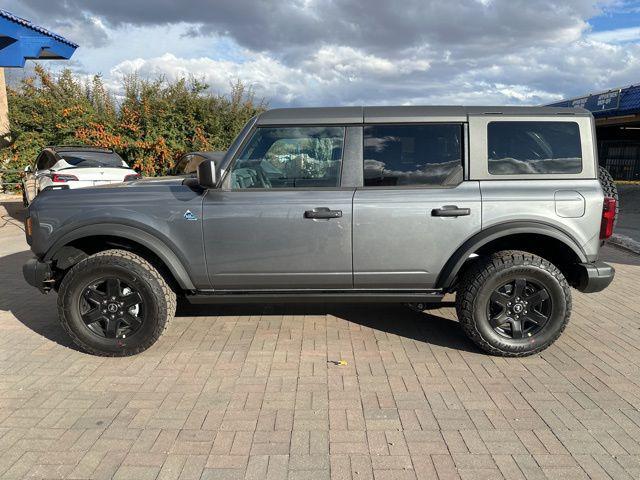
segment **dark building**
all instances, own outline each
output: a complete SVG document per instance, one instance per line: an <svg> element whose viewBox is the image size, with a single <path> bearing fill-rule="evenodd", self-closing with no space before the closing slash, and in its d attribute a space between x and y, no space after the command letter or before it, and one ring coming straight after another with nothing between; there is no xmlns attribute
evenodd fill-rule
<svg viewBox="0 0 640 480"><path fill-rule="evenodd" d="M631 85L626 87L561 101L550 105L556 106L581 107L591 110L596 120L596 129L600 164L607 168L615 180L640 180L640 86Z"/></svg>

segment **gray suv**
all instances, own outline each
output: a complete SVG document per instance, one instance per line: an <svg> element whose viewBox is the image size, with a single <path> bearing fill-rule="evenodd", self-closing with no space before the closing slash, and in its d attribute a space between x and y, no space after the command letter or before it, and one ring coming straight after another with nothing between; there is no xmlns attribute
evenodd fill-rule
<svg viewBox="0 0 640 480"><path fill-rule="evenodd" d="M98 355L121 356L139 353L155 343L175 313L177 295L198 303L367 302L437 303L448 293L456 292L456 309L463 331L481 348L496 355L521 356L540 352L558 338L571 316L571 286L583 292L599 292L613 280L614 268L598 260L600 245L612 233L616 200L605 197L599 181L593 117L583 109L516 107L415 107L276 108L251 119L225 154L200 160L195 177L149 179L76 190L42 192L30 206L26 226L27 239L36 257L23 266L27 282L45 292L52 289L58 292L58 313L63 326L79 347Z"/></svg>

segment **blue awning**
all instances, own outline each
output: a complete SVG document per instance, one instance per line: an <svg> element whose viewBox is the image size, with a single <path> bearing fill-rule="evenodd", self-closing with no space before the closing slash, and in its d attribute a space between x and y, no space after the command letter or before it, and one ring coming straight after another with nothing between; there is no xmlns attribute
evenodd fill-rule
<svg viewBox="0 0 640 480"><path fill-rule="evenodd" d="M584 96L561 101L549 105L549 106L568 107L582 107L591 111L596 118L601 117L613 117L640 113L640 85L632 85L625 87L601 92Z"/></svg>
<svg viewBox="0 0 640 480"><path fill-rule="evenodd" d="M58 35L4 10L0 9L0 67L24 67L26 60L33 59L68 59L72 56L78 45Z"/></svg>

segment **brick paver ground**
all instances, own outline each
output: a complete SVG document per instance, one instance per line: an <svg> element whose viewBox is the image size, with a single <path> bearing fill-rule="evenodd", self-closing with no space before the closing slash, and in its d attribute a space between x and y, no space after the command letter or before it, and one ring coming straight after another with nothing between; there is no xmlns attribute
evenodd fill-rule
<svg viewBox="0 0 640 480"><path fill-rule="evenodd" d="M98 358L75 350L57 323L54 295L42 296L24 283L19 270L29 256L19 226L17 204L5 204L10 213L0 218L0 478L149 479L359 479L478 478L639 479L640 473L640 260L623 252L607 249L604 255L617 266L615 284L603 293L587 296L574 292L574 311L570 325L556 344L540 355L523 359L505 359L484 355L467 341L457 326L451 301L427 314L414 313L401 306L227 307L182 310L158 344L139 356L121 359Z"/></svg>

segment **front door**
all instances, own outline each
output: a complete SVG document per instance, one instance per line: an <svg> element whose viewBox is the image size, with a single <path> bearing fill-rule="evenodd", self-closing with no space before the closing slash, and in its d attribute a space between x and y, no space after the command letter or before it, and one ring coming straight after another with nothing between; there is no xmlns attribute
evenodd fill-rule
<svg viewBox="0 0 640 480"><path fill-rule="evenodd" d="M340 188L340 181L345 127L258 127L230 168L221 188L209 190L204 199L204 238L208 272L214 290L337 289L352 288L352 203L354 188Z"/></svg>
<svg viewBox="0 0 640 480"><path fill-rule="evenodd" d="M354 197L354 287L365 289L426 289L434 287L439 273L448 259L463 242L481 228L481 200L478 182L464 181L464 132L462 124L435 123L431 124L414 124L364 125L364 187L358 189Z"/></svg>

